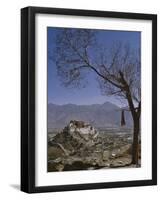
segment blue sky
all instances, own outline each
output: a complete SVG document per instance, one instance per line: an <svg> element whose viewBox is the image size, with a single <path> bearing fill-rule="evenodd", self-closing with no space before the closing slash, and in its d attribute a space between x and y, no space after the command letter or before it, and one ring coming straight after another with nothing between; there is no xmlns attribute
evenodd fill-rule
<svg viewBox="0 0 161 200"><path fill-rule="evenodd" d="M55 63L51 58L50 60L50 55L54 55L56 35L57 35L60 28L48 27L47 31L48 59L48 103L52 103L61 105L70 103L79 105L86 104L90 105L91 104L101 104L107 101L111 102L121 107L126 105L115 97L111 96L103 96L101 93L94 75L90 74L87 75L88 83L85 88L77 89L63 87L57 75L56 65ZM141 33L139 32L123 31L101 30L96 30L98 34L97 35L97 40L98 38L100 44L102 43L106 47L110 46L113 42L118 41L125 43L129 43L132 48L140 48Z"/></svg>

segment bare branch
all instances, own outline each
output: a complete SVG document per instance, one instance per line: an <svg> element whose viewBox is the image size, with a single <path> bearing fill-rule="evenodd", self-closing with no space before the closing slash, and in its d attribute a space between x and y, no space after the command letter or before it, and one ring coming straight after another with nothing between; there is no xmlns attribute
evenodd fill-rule
<svg viewBox="0 0 161 200"><path fill-rule="evenodd" d="M128 105L133 117L136 117L136 113L140 114L140 105L136 110L136 104L141 104L140 97L141 99L140 90L140 53L138 56L133 52L131 50L129 45L124 45L119 43L112 47L108 49L102 51L98 49L97 43L92 44L95 39L94 35L91 30L81 29L64 29L58 37L57 48L57 63L56 61L59 76L61 76L64 83L68 86L72 85L78 86L85 77L85 72L89 71L89 70L95 73L100 86L102 92L107 95L115 95L119 97L123 98L127 101ZM96 63L94 58L96 53L98 58ZM97 47L98 52L95 52L95 47Z"/></svg>

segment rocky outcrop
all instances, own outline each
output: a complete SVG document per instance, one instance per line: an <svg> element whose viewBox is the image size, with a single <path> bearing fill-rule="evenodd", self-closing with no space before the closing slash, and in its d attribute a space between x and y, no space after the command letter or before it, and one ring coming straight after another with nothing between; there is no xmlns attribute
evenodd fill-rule
<svg viewBox="0 0 161 200"><path fill-rule="evenodd" d="M92 126L88 123L81 121L72 120L63 130L52 137L48 141L48 171L61 171L74 170L95 169L117 167L123 167L131 164L131 140L129 139L129 135L104 134L100 134L99 131Z"/></svg>

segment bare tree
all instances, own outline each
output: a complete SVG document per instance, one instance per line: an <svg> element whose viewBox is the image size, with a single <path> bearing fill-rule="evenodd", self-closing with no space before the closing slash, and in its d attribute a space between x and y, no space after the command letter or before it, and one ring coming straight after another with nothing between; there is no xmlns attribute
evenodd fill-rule
<svg viewBox="0 0 161 200"><path fill-rule="evenodd" d="M58 74L61 79L62 83L66 86L70 86L79 87L85 81L86 75L90 72L94 72L97 77L101 91L106 95L116 95L120 98L126 100L128 108L131 113L133 121L133 134L132 157L132 164L138 164L138 139L140 128L141 100L140 77L140 50L136 51L132 51L129 45L124 45L120 43L114 44L111 48L101 47L97 44L97 36L95 31L84 29L64 29L58 33L56 44L56 63L58 71Z"/></svg>

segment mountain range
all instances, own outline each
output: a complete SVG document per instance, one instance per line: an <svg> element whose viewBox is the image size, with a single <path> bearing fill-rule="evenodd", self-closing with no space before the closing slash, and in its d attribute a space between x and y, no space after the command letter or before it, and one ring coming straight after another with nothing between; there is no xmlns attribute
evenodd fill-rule
<svg viewBox="0 0 161 200"><path fill-rule="evenodd" d="M106 103L100 104L84 105L68 104L62 105L58 105L51 103L48 104L48 130L57 129L61 129L65 127L71 120L79 120L84 121L89 123L95 127L105 128L110 127L118 127L120 126L121 116L121 108L116 105L109 102L104 102ZM132 120L130 112L125 111L125 115L126 127L131 127L132 125Z"/></svg>

